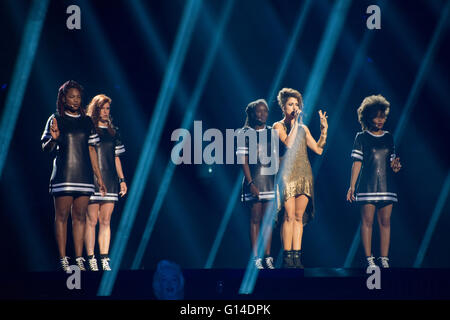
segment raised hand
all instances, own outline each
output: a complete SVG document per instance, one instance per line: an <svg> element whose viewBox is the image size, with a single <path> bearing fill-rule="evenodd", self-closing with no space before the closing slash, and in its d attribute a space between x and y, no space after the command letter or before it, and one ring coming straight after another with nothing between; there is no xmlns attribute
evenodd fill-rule
<svg viewBox="0 0 450 320"><path fill-rule="evenodd" d="M321 112L323 111L321 110L318 111L320 119L320 123L321 131L324 132L324 131L326 132L328 128L328 125L327 120L328 116L326 114L326 110L325 112Z"/></svg>
<svg viewBox="0 0 450 320"><path fill-rule="evenodd" d="M51 135L53 139L53 140L57 140L59 138L60 132L56 118L53 118L52 121L50 131Z"/></svg>

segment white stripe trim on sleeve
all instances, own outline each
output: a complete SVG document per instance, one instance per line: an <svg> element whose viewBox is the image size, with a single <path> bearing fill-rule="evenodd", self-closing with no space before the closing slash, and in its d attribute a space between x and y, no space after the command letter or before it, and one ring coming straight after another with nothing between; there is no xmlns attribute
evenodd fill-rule
<svg viewBox="0 0 450 320"><path fill-rule="evenodd" d="M363 156L360 155L355 153L352 153L351 156L353 158L360 159L358 160L363 160Z"/></svg>

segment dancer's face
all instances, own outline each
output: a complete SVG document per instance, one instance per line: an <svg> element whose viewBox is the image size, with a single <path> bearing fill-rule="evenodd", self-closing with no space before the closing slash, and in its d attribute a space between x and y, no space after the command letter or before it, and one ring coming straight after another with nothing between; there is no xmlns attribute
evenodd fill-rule
<svg viewBox="0 0 450 320"><path fill-rule="evenodd" d="M109 121L110 115L110 103L105 103L100 109L100 120L105 122Z"/></svg>
<svg viewBox="0 0 450 320"><path fill-rule="evenodd" d="M379 110L377 115L372 121L376 129L381 130L383 127L386 121L386 116L384 112L380 111Z"/></svg>
<svg viewBox="0 0 450 320"><path fill-rule="evenodd" d="M75 88L70 88L67 93L65 97L65 104L69 106L70 111L74 112L79 111L81 104L81 94L79 90Z"/></svg>
<svg viewBox="0 0 450 320"><path fill-rule="evenodd" d="M284 110L286 116L293 117L296 111L299 112L300 112L300 107L298 99L294 97L289 97L287 101L286 102Z"/></svg>
<svg viewBox="0 0 450 320"><path fill-rule="evenodd" d="M254 114L254 119L257 125L265 125L268 117L268 110L266 106L264 104L260 103L255 107Z"/></svg>

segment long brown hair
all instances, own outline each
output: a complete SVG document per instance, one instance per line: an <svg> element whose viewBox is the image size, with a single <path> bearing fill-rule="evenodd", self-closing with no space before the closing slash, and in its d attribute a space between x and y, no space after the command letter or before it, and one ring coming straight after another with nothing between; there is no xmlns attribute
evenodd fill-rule
<svg viewBox="0 0 450 320"><path fill-rule="evenodd" d="M107 103L111 104L112 103L112 99L107 96L103 94L99 94L94 97L91 101L87 107L87 115L91 118L93 122L97 132L100 133L99 125L100 115L100 109ZM114 136L116 132L112 123L112 119L110 115L110 117L107 129L110 134Z"/></svg>

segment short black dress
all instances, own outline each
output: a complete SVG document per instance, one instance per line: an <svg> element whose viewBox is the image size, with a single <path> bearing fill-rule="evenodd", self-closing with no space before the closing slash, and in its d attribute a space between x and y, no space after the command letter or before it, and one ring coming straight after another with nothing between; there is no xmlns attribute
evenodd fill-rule
<svg viewBox="0 0 450 320"><path fill-rule="evenodd" d="M394 180L394 173L389 163L396 158L393 137L387 130L381 135L374 135L368 131L358 132L355 138L353 149L351 155L353 161L362 161L362 167L356 189L356 201L361 203L386 204L397 202L397 195Z"/></svg>
<svg viewBox="0 0 450 320"><path fill-rule="evenodd" d="M53 196L91 196L94 192L93 170L89 154L89 145L95 146L100 141L90 117L82 115L73 116L67 113L62 116L57 113L50 115L41 138L41 142L44 143L51 139L51 135L50 130L53 119L57 120L58 127L60 131L60 135L57 141L56 154L53 163L53 168L50 180L49 191Z"/></svg>
<svg viewBox="0 0 450 320"><path fill-rule="evenodd" d="M104 197L101 195L96 177L94 175L95 193L90 198L90 202L103 202L118 201L118 194L120 190L119 185L119 180L116 169L115 161L115 157L125 153L125 148L122 142L118 127L114 128L115 132L114 136L108 131L107 127L98 127L98 133L100 138L100 142L96 147L101 175L107 191Z"/></svg>
<svg viewBox="0 0 450 320"><path fill-rule="evenodd" d="M250 127L244 127L239 134L245 135L245 142L243 146L238 143L236 154L238 157L243 156L249 156L249 167L252 179L259 192L259 197L255 197L251 192L244 175L242 183L241 194L241 202L260 201L266 201L275 199L274 182L276 173L273 168L278 167L278 163L274 164L275 163L262 164L261 160L264 155L268 158L275 159L278 161L277 155L271 155L276 151L271 148L272 132L272 128L268 125L264 129L256 130ZM254 149L249 144L249 137L251 134L255 134L257 140ZM253 154L256 163L250 164L252 161L252 155L248 153L254 152L257 154ZM267 141L264 145L263 141Z"/></svg>

